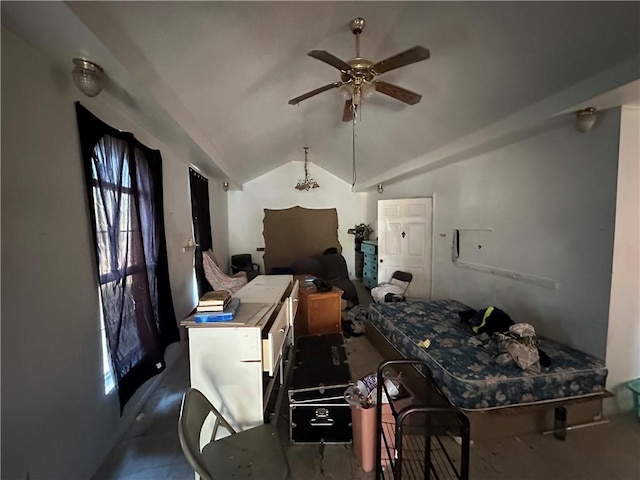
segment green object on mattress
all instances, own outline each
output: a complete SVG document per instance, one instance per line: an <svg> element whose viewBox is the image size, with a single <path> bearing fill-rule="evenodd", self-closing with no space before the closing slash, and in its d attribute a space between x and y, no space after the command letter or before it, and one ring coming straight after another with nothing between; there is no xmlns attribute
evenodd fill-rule
<svg viewBox="0 0 640 480"><path fill-rule="evenodd" d="M487 318L490 316L494 309L494 308L495 307L491 306L486 309L486 310L483 316L483 318L481 324L477 326L474 326L473 329L474 333L478 333L479 330L486 325Z"/></svg>

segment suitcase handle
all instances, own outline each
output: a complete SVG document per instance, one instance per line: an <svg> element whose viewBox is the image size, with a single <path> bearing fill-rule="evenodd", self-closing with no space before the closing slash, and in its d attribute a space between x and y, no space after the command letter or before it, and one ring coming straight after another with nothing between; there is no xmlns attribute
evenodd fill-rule
<svg viewBox="0 0 640 480"><path fill-rule="evenodd" d="M313 427L330 427L334 425L335 421L329 417L329 410L326 408L317 408L315 411L315 418L312 418L309 423Z"/></svg>
<svg viewBox="0 0 640 480"><path fill-rule="evenodd" d="M330 427L334 425L335 421L331 418L324 419L320 420L314 418L310 420L310 425L313 427Z"/></svg>

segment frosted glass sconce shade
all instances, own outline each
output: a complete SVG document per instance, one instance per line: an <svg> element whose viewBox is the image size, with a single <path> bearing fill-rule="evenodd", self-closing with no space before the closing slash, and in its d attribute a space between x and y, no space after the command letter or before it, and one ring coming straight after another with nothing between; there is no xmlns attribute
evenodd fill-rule
<svg viewBox="0 0 640 480"><path fill-rule="evenodd" d="M73 80L78 89L88 96L93 97L99 94L103 87L103 77L104 71L100 66L90 61L78 58L74 58L73 61L74 67L72 71Z"/></svg>
<svg viewBox="0 0 640 480"><path fill-rule="evenodd" d="M596 109L597 108L589 107L584 109L583 109L576 112L576 127L580 132L584 133L589 131L595 124L597 120Z"/></svg>

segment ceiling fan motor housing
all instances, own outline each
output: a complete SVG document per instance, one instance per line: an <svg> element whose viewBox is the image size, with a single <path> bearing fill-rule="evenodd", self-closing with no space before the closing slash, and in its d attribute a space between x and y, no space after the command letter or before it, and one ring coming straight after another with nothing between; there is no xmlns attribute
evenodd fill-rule
<svg viewBox="0 0 640 480"><path fill-rule="evenodd" d="M352 70L345 72L341 72L341 80L344 82L349 82L353 79L353 83L371 82L375 76L371 68L374 65L372 61L362 57L355 57L347 62L350 66Z"/></svg>

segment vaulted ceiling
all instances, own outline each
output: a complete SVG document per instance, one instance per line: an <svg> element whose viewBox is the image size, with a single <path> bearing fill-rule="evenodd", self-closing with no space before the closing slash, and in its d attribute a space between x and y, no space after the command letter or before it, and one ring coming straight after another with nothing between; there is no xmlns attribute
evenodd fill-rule
<svg viewBox="0 0 640 480"><path fill-rule="evenodd" d="M2 24L59 63L61 71L70 72L72 57L84 57L103 66L109 81L102 98L187 156L187 160L207 173L229 179L235 187L290 161L303 159L303 146L309 146L309 160L351 184L354 125L341 121L344 99L338 89L329 90L292 107L287 100L341 78L338 70L306 55L310 50L326 50L346 61L355 55L355 43L348 22L359 15L367 22L361 38L361 54L374 62L419 44L431 50L431 58L384 74L379 78L423 95L421 102L411 107L378 92L366 100L355 128L357 190L461 159L470 153L530 131L554 116L570 118L572 110L589 105L605 109L625 102L638 105L640 69L640 2L244 2L2 2Z"/></svg>

